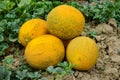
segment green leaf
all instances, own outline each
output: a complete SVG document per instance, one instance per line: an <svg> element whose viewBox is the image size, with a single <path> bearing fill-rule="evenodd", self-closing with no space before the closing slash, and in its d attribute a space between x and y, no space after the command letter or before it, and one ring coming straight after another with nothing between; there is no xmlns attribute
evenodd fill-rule
<svg viewBox="0 0 120 80"><path fill-rule="evenodd" d="M10 71L6 68L4 66L0 66L0 80L10 80L11 72L12 71Z"/></svg>
<svg viewBox="0 0 120 80"><path fill-rule="evenodd" d="M100 69L103 71L107 68L106 67L104 64Z"/></svg>
<svg viewBox="0 0 120 80"><path fill-rule="evenodd" d="M4 79L4 75L5 69L3 66L0 66L0 80L3 80Z"/></svg>
<svg viewBox="0 0 120 80"><path fill-rule="evenodd" d="M27 76L32 79L34 78L34 73L30 72L29 73L28 71Z"/></svg>
<svg viewBox="0 0 120 80"><path fill-rule="evenodd" d="M28 5L31 3L31 0L21 0L19 4L18 3L18 7L20 7Z"/></svg>
<svg viewBox="0 0 120 80"><path fill-rule="evenodd" d="M4 32L4 30L1 26L0 29L0 33Z"/></svg>
<svg viewBox="0 0 120 80"><path fill-rule="evenodd" d="M27 71L29 70L24 70L22 71L17 71L17 73L16 77L21 80L22 80L27 77Z"/></svg>
<svg viewBox="0 0 120 80"><path fill-rule="evenodd" d="M65 61L63 63L59 63L58 66L63 67L66 72L66 74L73 74L72 68L76 65L69 63Z"/></svg>
<svg viewBox="0 0 120 80"><path fill-rule="evenodd" d="M6 19L2 19L0 22L1 31L6 31L6 30L8 23Z"/></svg>
<svg viewBox="0 0 120 80"><path fill-rule="evenodd" d="M43 77L39 80L47 80L47 78L45 77Z"/></svg>
<svg viewBox="0 0 120 80"><path fill-rule="evenodd" d="M0 4L0 12L6 10L8 11L14 7L15 3L13 2L7 1L9 0L3 0L5 1L1 1Z"/></svg>
<svg viewBox="0 0 120 80"><path fill-rule="evenodd" d="M0 42L4 41L4 37L3 34L0 34Z"/></svg>
<svg viewBox="0 0 120 80"><path fill-rule="evenodd" d="M34 18L41 16L39 15L44 15L44 8L38 8L37 10L36 8L32 16Z"/></svg>
<svg viewBox="0 0 120 80"><path fill-rule="evenodd" d="M16 17L15 13L9 13L5 15L5 18L12 19L14 19Z"/></svg>
<svg viewBox="0 0 120 80"><path fill-rule="evenodd" d="M66 3L69 5L77 8L77 7L81 5L76 1L71 1L73 2L69 1Z"/></svg>
<svg viewBox="0 0 120 80"><path fill-rule="evenodd" d="M50 73L54 73L54 67L53 66L49 66L46 70L47 71Z"/></svg>
<svg viewBox="0 0 120 80"><path fill-rule="evenodd" d="M55 70L57 74L66 74L65 70L60 67L56 67Z"/></svg>
<svg viewBox="0 0 120 80"><path fill-rule="evenodd" d="M63 2L59 1L53 1L53 6L55 7L59 5L63 4Z"/></svg>
<svg viewBox="0 0 120 80"><path fill-rule="evenodd" d="M39 79L41 75L37 72L34 72L34 78L38 78Z"/></svg>
<svg viewBox="0 0 120 80"><path fill-rule="evenodd" d="M37 72L32 73L34 72L27 72L27 77L33 79L39 79L41 75Z"/></svg>
<svg viewBox="0 0 120 80"><path fill-rule="evenodd" d="M93 31L89 31L87 34L92 37L96 36L97 34L97 32Z"/></svg>
<svg viewBox="0 0 120 80"><path fill-rule="evenodd" d="M13 33L12 35L12 32L9 36L9 41L14 42L18 40L18 38L17 34Z"/></svg>
<svg viewBox="0 0 120 80"><path fill-rule="evenodd" d="M5 63L8 64L12 64L14 60L13 55L9 55L5 57L5 59L1 60Z"/></svg>
<svg viewBox="0 0 120 80"><path fill-rule="evenodd" d="M0 56L3 55L3 51L9 47L10 46L6 43L1 43L0 46Z"/></svg>
<svg viewBox="0 0 120 80"><path fill-rule="evenodd" d="M66 67L69 66L68 62L64 61L63 63L59 63L58 66Z"/></svg>

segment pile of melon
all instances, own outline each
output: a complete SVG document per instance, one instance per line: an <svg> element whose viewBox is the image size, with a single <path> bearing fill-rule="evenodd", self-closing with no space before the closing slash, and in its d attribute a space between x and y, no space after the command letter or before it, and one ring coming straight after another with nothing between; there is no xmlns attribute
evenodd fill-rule
<svg viewBox="0 0 120 80"><path fill-rule="evenodd" d="M25 47L25 50L24 57L27 63L32 67L38 69L45 69L50 66L55 66L59 63L63 61L64 57L70 63L76 65L72 68L79 70L88 70L90 69L96 64L98 57L99 52L97 44L96 45L95 41L88 37L84 36L80 36L80 35L84 29L85 23L85 19L82 13L77 9L71 6L67 5L59 5L51 10L48 15L47 18L47 20L44 20L39 18L31 19L27 21L20 27L19 34L19 40L21 44Z"/></svg>

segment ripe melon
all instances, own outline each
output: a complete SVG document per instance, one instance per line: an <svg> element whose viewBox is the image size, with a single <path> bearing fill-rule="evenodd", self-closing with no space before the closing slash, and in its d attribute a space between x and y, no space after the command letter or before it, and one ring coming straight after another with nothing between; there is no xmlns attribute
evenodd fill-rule
<svg viewBox="0 0 120 80"><path fill-rule="evenodd" d="M71 6L67 5L61 5L59 6L58 6L51 10L47 17L48 31L52 34L62 39L71 39L75 37L80 35L83 30L85 23L85 19L82 13L77 9Z"/></svg>
<svg viewBox="0 0 120 80"><path fill-rule="evenodd" d="M23 46L26 46L30 40L31 40L41 35L48 33L46 21L38 18L34 19L31 19L25 22L20 28L19 33L19 38L18 36L19 40Z"/></svg>
<svg viewBox="0 0 120 80"><path fill-rule="evenodd" d="M47 67L52 65L55 66L60 62L62 61L65 55L65 51L64 46L61 40L55 36L48 34L50 35L42 35L30 41L26 47L24 56L25 58L25 59L30 66L37 69L46 69Z"/></svg>
<svg viewBox="0 0 120 80"><path fill-rule="evenodd" d="M98 47L94 40L90 39L89 37L81 36L82 37L77 37L70 41L70 42L67 47L66 53L66 57L68 62L73 64L77 66L72 67L75 69L80 70L88 70L92 68L96 63L97 59L98 59L99 51Z"/></svg>

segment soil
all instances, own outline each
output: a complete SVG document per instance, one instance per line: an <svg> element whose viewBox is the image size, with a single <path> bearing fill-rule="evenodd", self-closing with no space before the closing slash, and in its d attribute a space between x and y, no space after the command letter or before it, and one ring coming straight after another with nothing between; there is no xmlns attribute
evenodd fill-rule
<svg viewBox="0 0 120 80"><path fill-rule="evenodd" d="M62 80L120 80L120 29L117 25L116 21L114 19L110 19L107 23L103 23L99 24L96 25L94 22L92 22L89 24L88 25L86 24L85 28L82 34L80 35L83 36L88 36L95 40L99 48L99 57L96 64L92 69L87 71L83 71L73 70L74 71L73 75L70 75L64 76ZM14 65L10 66L14 69L16 69L18 65L19 67L21 64L19 63L21 63L20 59L18 57L14 56L16 59ZM87 33L91 31L95 32L98 34L91 36ZM10 48L8 53L18 53L13 51L15 51L14 48ZM51 75L46 75L48 76L44 76L49 80L53 80ZM23 54L24 52L23 47L22 50L20 48L20 52L19 50L15 50ZM22 56L21 58L23 58ZM56 80L55 78L54 80ZM1 58L2 60L2 57Z"/></svg>
<svg viewBox="0 0 120 80"><path fill-rule="evenodd" d="M85 28L82 34L80 35L83 36L88 36L95 40L99 48L99 57L96 64L92 69L87 71L83 71L73 70L74 71L73 75L68 75L63 77L62 80L120 80L120 29L117 25L115 20L114 19L111 19L106 23L97 24L96 26L95 22L92 22L89 24L88 25L86 24ZM16 63L10 67L14 69L15 71L17 67L21 65L21 61L20 61L21 59L20 58L24 59L22 58L24 57L13 56L16 58L14 62ZM24 54L24 50L23 48L19 50L15 50L14 48L10 48L8 53L19 53ZM52 77L52 76L50 73L48 76L48 73L45 77L48 79L46 80L53 80ZM91 36L87 33L91 31L92 31L96 33L96 35ZM20 51L18 52L13 52L15 51ZM56 80L55 78L54 80Z"/></svg>
<svg viewBox="0 0 120 80"><path fill-rule="evenodd" d="M86 26L83 33L82 32L82 36L90 36L86 33L92 30L93 31L97 33L98 34L93 37L92 37L96 42L99 47L99 56L98 60L96 64L91 70L87 71L74 71L74 76L73 74L74 79L72 77L68 79L62 79L64 80L120 80L120 29L118 29L116 22L114 19L110 19L107 24L105 23L100 24L96 25L92 25L92 26L90 25Z"/></svg>
<svg viewBox="0 0 120 80"><path fill-rule="evenodd" d="M95 40L97 44L99 47L99 57L96 64L92 69L87 71L83 71L73 70L74 71L73 75L70 75L64 76L62 80L120 80L120 30L117 26L116 21L113 19L111 19L107 22L109 23L102 23L97 25L93 24L95 22L91 23L93 25L86 25L84 30L81 36L88 36ZM88 35L88 32L91 31L98 33L96 35L92 36ZM48 80L52 80L51 76L49 75L46 76Z"/></svg>

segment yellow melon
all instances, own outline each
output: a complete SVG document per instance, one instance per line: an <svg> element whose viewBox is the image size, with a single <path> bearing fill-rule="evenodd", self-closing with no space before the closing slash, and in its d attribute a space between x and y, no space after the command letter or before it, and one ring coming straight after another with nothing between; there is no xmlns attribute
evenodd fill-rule
<svg viewBox="0 0 120 80"><path fill-rule="evenodd" d="M19 37L18 35L19 40L23 46L26 46L27 45L29 41L43 34L44 34L48 33L46 21L38 18L36 19L31 19L25 22L20 28L19 33Z"/></svg>
<svg viewBox="0 0 120 80"><path fill-rule="evenodd" d="M66 57L68 62L73 64L76 65L72 68L79 70L88 70L92 68L96 63L97 59L98 59L99 51L97 44L96 45L95 41L88 37L82 36L81 37L77 37L70 41L70 42L67 47L66 53Z"/></svg>
<svg viewBox="0 0 120 80"><path fill-rule="evenodd" d="M26 47L24 56L25 58L25 59L30 66L37 69L46 69L47 67L52 65L55 66L60 62L63 60L65 53L64 45L63 45L62 41L58 38L52 35L42 35L30 41Z"/></svg>
<svg viewBox="0 0 120 80"><path fill-rule="evenodd" d="M83 14L77 9L71 6L65 5L62 5L58 6L51 10L47 17L47 19L48 29L50 33L62 39L71 39L75 37L80 35L83 30L85 24L85 20Z"/></svg>

